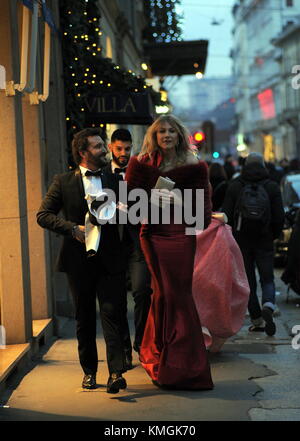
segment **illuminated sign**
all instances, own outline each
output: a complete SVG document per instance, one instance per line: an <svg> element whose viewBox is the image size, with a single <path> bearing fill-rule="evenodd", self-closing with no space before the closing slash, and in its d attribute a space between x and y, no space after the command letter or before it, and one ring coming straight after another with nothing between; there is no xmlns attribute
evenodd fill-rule
<svg viewBox="0 0 300 441"><path fill-rule="evenodd" d="M262 118L265 120L273 118L276 116L275 105L273 93L272 89L267 89L257 95L261 112Z"/></svg>

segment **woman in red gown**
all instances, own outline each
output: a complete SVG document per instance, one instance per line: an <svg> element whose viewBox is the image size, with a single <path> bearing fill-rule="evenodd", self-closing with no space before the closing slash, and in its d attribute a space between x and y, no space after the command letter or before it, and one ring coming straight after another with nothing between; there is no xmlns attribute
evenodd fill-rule
<svg viewBox="0 0 300 441"><path fill-rule="evenodd" d="M195 235L186 235L186 223L176 223L171 215L171 222L167 224L153 224L149 218L147 223L143 223L140 236L142 248L152 276L153 295L140 352L140 361L155 384L176 389L204 390L213 388L210 370L200 322L192 295L192 283L196 240ZM160 176L167 177L176 183L174 188L181 190L192 189L194 197L196 189L204 189L204 226L207 227L211 218L211 207L209 195L207 165L196 158L190 150L187 132L177 118L170 116L160 116L148 129L140 155L130 160L126 175L129 190L136 188L142 188L150 194ZM165 204L175 205L176 199L173 192L155 190L162 196Z"/></svg>

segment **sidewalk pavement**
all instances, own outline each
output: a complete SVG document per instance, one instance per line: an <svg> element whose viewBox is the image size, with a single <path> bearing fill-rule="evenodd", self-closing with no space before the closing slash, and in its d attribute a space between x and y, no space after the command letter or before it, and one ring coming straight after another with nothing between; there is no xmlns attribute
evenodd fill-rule
<svg viewBox="0 0 300 441"><path fill-rule="evenodd" d="M285 304L285 296L281 295L277 297L281 315L276 318L277 332L275 337L268 337L263 333L249 334L248 329L250 323L249 318L245 318L245 324L237 335L228 340L220 354L209 354L215 388L211 391L167 391L156 388L141 366L134 352L134 369L124 374L128 385L127 389L115 395L106 394L106 384L108 377L103 336L100 330L98 335L99 365L97 380L99 387L91 392L81 389L82 373L78 360L74 320L60 318L61 327L60 336L43 356L34 360L28 373L14 386L7 393L0 403L0 421L175 421L248 421L293 420L300 421L300 381L299 364L300 352L291 347L290 327L300 322L300 309L296 306L300 301L300 297L292 296L289 304ZM279 290L286 292L279 281L276 281Z"/></svg>

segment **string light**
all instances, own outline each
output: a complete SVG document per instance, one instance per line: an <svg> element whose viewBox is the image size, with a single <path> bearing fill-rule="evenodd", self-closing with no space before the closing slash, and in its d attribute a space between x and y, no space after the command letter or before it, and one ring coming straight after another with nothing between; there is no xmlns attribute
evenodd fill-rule
<svg viewBox="0 0 300 441"><path fill-rule="evenodd" d="M86 98L90 96L97 96L97 92L110 89L114 91L125 90L136 93L149 87L145 84L142 76L136 74L132 69L126 70L118 65L114 65L112 61L101 57L102 48L99 42L100 38L103 34L101 28L100 13L97 0L85 0L84 5L85 11L77 2L69 3L69 7L59 6L64 25L62 27L64 36L68 38L63 38L64 51L67 55L64 59L64 72L66 76L72 77L71 87L66 90L67 95L66 104L67 114L65 118L69 128L80 130L86 123L86 115L88 109L84 107ZM95 120L91 126L105 127L106 125ZM148 67L145 62L142 69L146 71ZM77 107L73 105L75 99L78 104ZM68 137L73 135L68 129ZM91 57L99 57L94 61ZM115 71L115 75L111 74ZM77 124L74 125L75 120Z"/></svg>

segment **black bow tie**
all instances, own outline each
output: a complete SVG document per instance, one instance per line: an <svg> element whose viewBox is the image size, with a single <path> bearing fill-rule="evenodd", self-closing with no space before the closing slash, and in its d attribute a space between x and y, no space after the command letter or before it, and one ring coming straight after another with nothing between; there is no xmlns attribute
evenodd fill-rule
<svg viewBox="0 0 300 441"><path fill-rule="evenodd" d="M102 175L102 171L101 170L93 171L88 170L85 172L85 176L87 176L85 177L92 176L98 177Z"/></svg>
<svg viewBox="0 0 300 441"><path fill-rule="evenodd" d="M127 167L124 168L116 168L114 169L114 173L119 174L119 173L123 173L124 172L125 174Z"/></svg>

